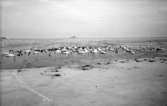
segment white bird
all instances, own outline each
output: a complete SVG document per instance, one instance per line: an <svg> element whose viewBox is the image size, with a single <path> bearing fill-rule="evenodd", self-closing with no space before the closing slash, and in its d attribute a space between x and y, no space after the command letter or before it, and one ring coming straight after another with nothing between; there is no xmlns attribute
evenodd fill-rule
<svg viewBox="0 0 167 106"><path fill-rule="evenodd" d="M61 53L61 50L56 50L56 53L59 53L57 54Z"/></svg>
<svg viewBox="0 0 167 106"><path fill-rule="evenodd" d="M35 54L39 54L41 52L36 51L32 52Z"/></svg>
<svg viewBox="0 0 167 106"><path fill-rule="evenodd" d="M27 53L31 52L31 50L25 50L26 54Z"/></svg>
<svg viewBox="0 0 167 106"><path fill-rule="evenodd" d="M12 54L8 54L4 56L8 57L14 57L16 55Z"/></svg>
<svg viewBox="0 0 167 106"><path fill-rule="evenodd" d="M95 49L94 48L93 53L98 53L98 51L99 50Z"/></svg>

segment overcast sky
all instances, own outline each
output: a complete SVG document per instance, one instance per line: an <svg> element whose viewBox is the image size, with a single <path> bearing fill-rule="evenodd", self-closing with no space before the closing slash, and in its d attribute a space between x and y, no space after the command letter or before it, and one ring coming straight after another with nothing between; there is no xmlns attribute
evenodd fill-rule
<svg viewBox="0 0 167 106"><path fill-rule="evenodd" d="M81 37L136 37L143 36L141 37L160 36L167 36L167 0L1 0L1 25L2 35L11 38L53 38L68 37L74 35Z"/></svg>

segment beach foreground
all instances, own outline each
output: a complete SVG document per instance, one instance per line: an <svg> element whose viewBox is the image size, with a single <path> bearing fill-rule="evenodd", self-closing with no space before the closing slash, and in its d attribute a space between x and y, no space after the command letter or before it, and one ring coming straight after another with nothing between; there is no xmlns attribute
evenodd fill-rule
<svg viewBox="0 0 167 106"><path fill-rule="evenodd" d="M157 58L156 61L152 62L145 61L139 62L132 60L124 60L114 61L106 63L102 63L94 64L94 67L85 69L81 68L77 65L64 66L60 68L50 67L40 68L22 69L21 72L15 69L11 70L9 69L1 71L1 102L2 106L166 106L167 104L167 70L166 72L167 67L166 62L160 62ZM52 74L56 72L58 74Z"/></svg>

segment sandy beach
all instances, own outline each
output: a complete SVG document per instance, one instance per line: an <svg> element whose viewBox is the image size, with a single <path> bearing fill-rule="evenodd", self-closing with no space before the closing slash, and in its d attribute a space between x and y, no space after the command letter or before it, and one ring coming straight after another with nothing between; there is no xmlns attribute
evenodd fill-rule
<svg viewBox="0 0 167 106"><path fill-rule="evenodd" d="M2 106L167 106L167 88L166 84L167 78L167 67L166 62L162 63L157 59L155 62L146 62L148 61L138 62L131 60L127 61L123 60L111 62L110 64L105 65L102 63L101 65L97 64L93 68L86 70L79 69L77 65L65 66L60 68L58 73L62 76L51 76L45 73L50 70L54 71L54 67L37 68L25 69L21 69L24 71L20 72L14 69L12 70L4 70L1 74L1 100ZM124 61L124 63L121 62Z"/></svg>

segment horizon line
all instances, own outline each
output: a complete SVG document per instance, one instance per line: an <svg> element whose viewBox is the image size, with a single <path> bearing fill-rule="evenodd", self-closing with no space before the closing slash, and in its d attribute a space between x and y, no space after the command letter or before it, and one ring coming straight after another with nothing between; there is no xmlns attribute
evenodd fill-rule
<svg viewBox="0 0 167 106"><path fill-rule="evenodd" d="M126 38L126 39L131 38L136 38L134 39L141 38L167 38L167 36L152 36L154 37L147 36L143 37L145 36L135 37L77 37L76 35L76 38L66 37L48 37L44 38L46 37L40 37L42 38L38 37L30 38L32 37L28 38L29 37L25 38L17 37L16 38L10 37L12 38L8 37L10 38L6 37L4 38L9 39L78 39L87 38L85 39L89 38L87 39L96 38L103 39L108 38L113 39L111 38L115 39L119 39ZM4 36L1 36L2 39Z"/></svg>

